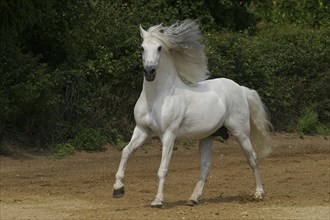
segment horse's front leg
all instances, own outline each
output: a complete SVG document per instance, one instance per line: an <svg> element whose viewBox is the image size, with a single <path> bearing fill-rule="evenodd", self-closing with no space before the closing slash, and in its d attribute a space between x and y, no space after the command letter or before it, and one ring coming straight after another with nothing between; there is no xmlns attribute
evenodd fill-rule
<svg viewBox="0 0 330 220"><path fill-rule="evenodd" d="M172 132L167 132L161 137L162 145L162 157L160 166L158 172L159 183L158 187L158 191L155 200L151 203L151 207L156 208L160 208L162 207L163 197L163 192L165 180L165 178L167 174L169 163L172 154L175 138L175 134L174 136Z"/></svg>
<svg viewBox="0 0 330 220"><path fill-rule="evenodd" d="M125 170L127 161L130 155L135 149L143 144L150 136L149 132L148 132L141 128L137 126L136 126L133 133L131 140L129 143L122 151L121 159L118 170L116 174L116 181L114 185L113 197L118 198L124 196L124 182L123 184L124 174Z"/></svg>
<svg viewBox="0 0 330 220"><path fill-rule="evenodd" d="M202 194L203 189L211 164L212 143L214 138L213 137L209 137L204 139L200 140L199 144L200 160L200 175L199 180L196 185L193 193L188 200L186 204L186 205L193 206L197 204L198 204L198 199Z"/></svg>

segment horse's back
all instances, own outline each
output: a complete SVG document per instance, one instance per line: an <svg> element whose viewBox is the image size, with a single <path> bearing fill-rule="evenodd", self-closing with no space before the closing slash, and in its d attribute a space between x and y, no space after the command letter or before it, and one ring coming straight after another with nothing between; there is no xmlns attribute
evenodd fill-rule
<svg viewBox="0 0 330 220"><path fill-rule="evenodd" d="M216 92L219 98L224 102L226 102L226 105L232 103L233 105L233 101L236 101L241 102L245 97L244 92L242 88L239 84L232 80L227 78L218 78L214 79L208 80L201 82L201 85L207 86L208 87L210 91ZM231 103L227 103L228 101Z"/></svg>
<svg viewBox="0 0 330 220"><path fill-rule="evenodd" d="M240 85L234 81L230 79L226 78L214 78L216 79L211 79L200 82L201 85L207 85L211 88L215 89L219 89L227 91L230 91L240 89Z"/></svg>

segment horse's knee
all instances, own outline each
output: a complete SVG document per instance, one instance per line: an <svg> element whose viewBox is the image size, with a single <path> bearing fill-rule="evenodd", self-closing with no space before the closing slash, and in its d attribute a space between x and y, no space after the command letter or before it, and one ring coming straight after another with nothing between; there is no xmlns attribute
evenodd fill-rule
<svg viewBox="0 0 330 220"><path fill-rule="evenodd" d="M157 175L158 173L158 178L161 179L165 178L167 174L167 169L163 169L161 168L159 169Z"/></svg>
<svg viewBox="0 0 330 220"><path fill-rule="evenodd" d="M122 151L122 156L124 157L128 157L130 155L131 151L128 147L125 147Z"/></svg>
<svg viewBox="0 0 330 220"><path fill-rule="evenodd" d="M207 168L211 166L211 162L210 161L206 161L201 164L202 166Z"/></svg>

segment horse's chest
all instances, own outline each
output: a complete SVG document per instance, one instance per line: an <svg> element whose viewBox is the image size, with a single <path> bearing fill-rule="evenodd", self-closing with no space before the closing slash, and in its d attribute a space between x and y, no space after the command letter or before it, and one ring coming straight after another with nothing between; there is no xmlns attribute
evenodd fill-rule
<svg viewBox="0 0 330 220"><path fill-rule="evenodd" d="M179 120L180 120L180 115L178 111L173 111L174 107L176 107L171 104L173 103L164 102L162 103L154 103L154 105L148 106L149 105L144 105L138 106L135 112L136 120L137 123L146 127L147 127L156 133L160 133L163 132L175 122Z"/></svg>
<svg viewBox="0 0 330 220"><path fill-rule="evenodd" d="M163 130L162 120L160 120L161 117L158 112L150 110L151 111L146 111L142 114L140 114L136 115L136 123L142 126L151 130L155 133L161 133Z"/></svg>
<svg viewBox="0 0 330 220"><path fill-rule="evenodd" d="M163 126L162 126L159 114L156 112L151 111L146 114L143 121L143 124L155 132L159 132L161 131Z"/></svg>

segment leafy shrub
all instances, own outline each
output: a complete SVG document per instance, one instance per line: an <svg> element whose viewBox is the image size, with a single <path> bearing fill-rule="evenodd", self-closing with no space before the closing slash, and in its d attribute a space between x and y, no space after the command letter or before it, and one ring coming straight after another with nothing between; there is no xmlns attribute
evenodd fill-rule
<svg viewBox="0 0 330 220"><path fill-rule="evenodd" d="M296 27L290 26L278 26L262 29L253 36L246 33L219 33L207 34L205 39L209 56L209 67L214 77L225 77L230 78L241 84L257 90L260 94L270 113L272 121L277 129L287 129L289 124L297 119L306 106L315 106L321 123L329 123L329 97L327 94L330 89L330 80L329 76L330 64L330 55L329 38L330 32L328 28L317 29Z"/></svg>
<svg viewBox="0 0 330 220"><path fill-rule="evenodd" d="M123 150L125 146L129 143L126 141L128 137L126 139L123 135L121 131L120 133L117 129L112 128L110 132L108 133L111 133L111 141L115 146L115 148L119 150Z"/></svg>
<svg viewBox="0 0 330 220"><path fill-rule="evenodd" d="M330 127L327 126L323 124L319 124L319 126L317 128L317 134L319 135L330 136Z"/></svg>
<svg viewBox="0 0 330 220"><path fill-rule="evenodd" d="M209 68L214 77L228 77L243 85L256 89L262 97L272 117L272 121L276 129L286 129L298 120L306 106L312 106L317 114L319 122L325 126L325 131L330 125L330 100L328 94L330 90L330 36L328 11L330 7L326 1L244 1L168 0L156 1L138 0L126 1L122 0L104 1L57 1L51 0L41 4L13 2L9 5L0 5L2 12L9 14L1 25L0 40L0 138L8 133L25 135L38 146L62 149L101 150L104 143L109 142L121 148L125 145L134 127L133 108L141 90L143 74L139 49L141 42L138 27L141 23L145 28L163 22L165 26L185 18L197 19L201 27L209 59ZM255 24L258 15L260 19L257 31ZM29 13L24 13L24 8L28 9ZM265 24L267 22L281 26ZM281 21L281 13L285 15ZM13 7L21 5L28 7ZM10 6L6 12L6 6Z"/></svg>
<svg viewBox="0 0 330 220"><path fill-rule="evenodd" d="M310 109L306 109L301 117L298 118L297 126L297 130L299 134L304 135L312 135L317 133L318 123L318 116L316 112Z"/></svg>
<svg viewBox="0 0 330 220"><path fill-rule="evenodd" d="M326 125L320 123L318 115L316 111L310 108L306 108L303 112L302 115L298 118L296 128L297 131L301 136L306 135L316 135L314 134L322 135L326 135L326 136L330 135L330 128Z"/></svg>
<svg viewBox="0 0 330 220"><path fill-rule="evenodd" d="M0 133L13 132L18 132L23 133L28 132L33 133L42 126L45 119L45 113L48 108L51 108L56 101L56 94L49 93L54 85L51 75L46 71L47 65L40 62L39 58L35 57L31 54L23 54L15 44L12 39L8 40L4 40L5 36L1 34L0 67L0 104L2 108L0 112Z"/></svg>
<svg viewBox="0 0 330 220"><path fill-rule="evenodd" d="M61 143L63 144L58 144L54 147L53 151L53 155L58 159L62 159L70 155L72 155L75 151L76 150L74 146L69 143Z"/></svg>
<svg viewBox="0 0 330 220"><path fill-rule="evenodd" d="M105 135L102 134L101 130L94 129L85 127L83 127L74 132L73 138L69 139L67 138L62 140L61 142L65 142L63 143L57 144L52 147L51 151L52 151L54 156L57 158L61 159L72 154L77 150L90 151L102 151L107 139Z"/></svg>
<svg viewBox="0 0 330 220"><path fill-rule="evenodd" d="M295 1L279 0L275 1L269 0L265 0L261 1L252 1L252 5L249 9L254 11L256 16L258 16L264 22L270 22L278 24L283 24L292 23L300 25L305 26L317 27L322 26L326 27L330 25L330 19L329 15L330 11L330 2L326 0L310 1L306 0L302 1Z"/></svg>
<svg viewBox="0 0 330 220"><path fill-rule="evenodd" d="M100 130L84 127L78 131L76 137L69 142L78 150L93 151L99 151L103 150L103 146L104 146L106 142L106 138L102 133Z"/></svg>

